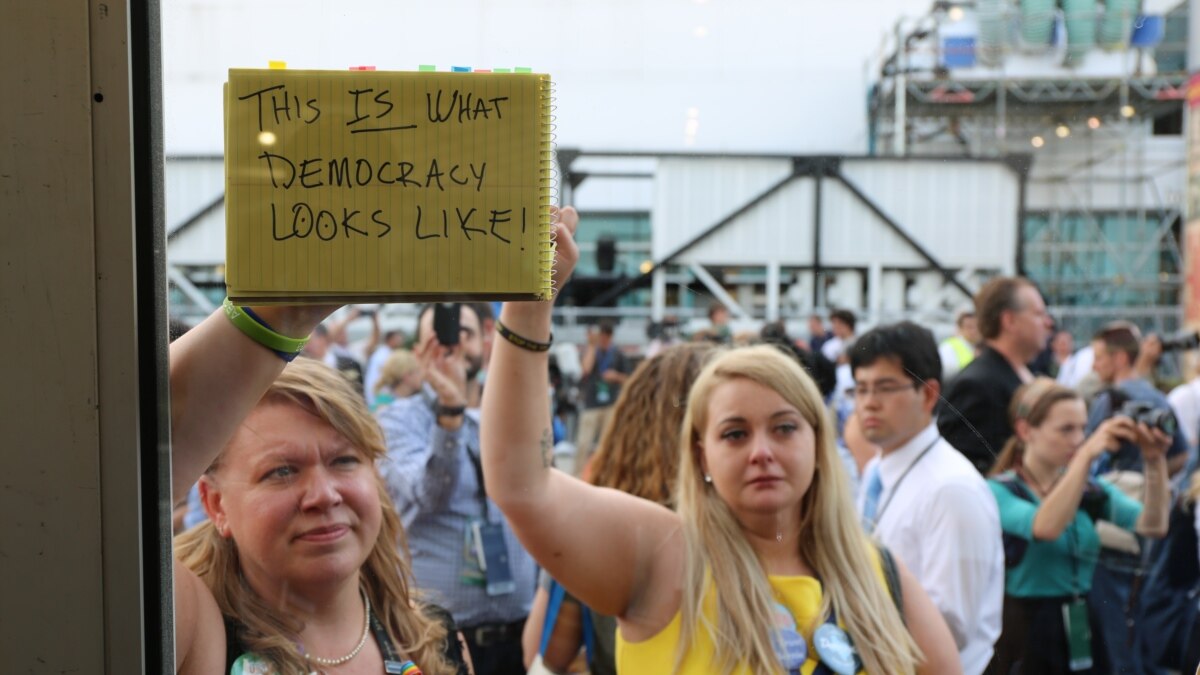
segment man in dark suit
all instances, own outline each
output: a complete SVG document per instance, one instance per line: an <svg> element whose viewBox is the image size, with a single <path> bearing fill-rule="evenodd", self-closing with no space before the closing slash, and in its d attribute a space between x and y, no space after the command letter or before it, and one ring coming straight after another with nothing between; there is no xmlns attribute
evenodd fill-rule
<svg viewBox="0 0 1200 675"><path fill-rule="evenodd" d="M998 277L985 284L975 297L978 326L985 343L978 356L961 371L948 385L938 419L938 426L942 436L969 459L981 473L985 474L1013 432L1008 417L1008 407L1013 394L1020 385L1033 379L1028 363L1037 356L1045 344L1052 322L1040 293L1032 283L1022 277Z"/></svg>

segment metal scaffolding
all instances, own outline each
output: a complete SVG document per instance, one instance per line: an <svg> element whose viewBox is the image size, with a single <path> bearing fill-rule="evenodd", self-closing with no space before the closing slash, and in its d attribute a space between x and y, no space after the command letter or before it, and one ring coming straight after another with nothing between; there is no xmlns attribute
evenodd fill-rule
<svg viewBox="0 0 1200 675"><path fill-rule="evenodd" d="M1186 176L1182 115L1187 76L1182 58L1163 59L1143 49L1102 55L1118 66L1108 77L1068 66L1006 67L1010 55L1028 65L1034 58L1014 47L996 56L989 67L947 68L938 51L946 49L941 27L984 4L938 2L927 16L898 23L890 53L881 58L868 94L869 145L873 154L913 156L957 154L987 158L1027 152L1032 156L1019 247L1018 269L1038 283L1057 318L1078 337L1087 337L1096 326L1118 316L1135 321L1148 330L1173 331L1180 325L1179 295L1184 276L1180 240ZM1188 24L1185 2L1166 15L1169 36ZM1186 45L1176 42L1157 46L1162 53L1177 57Z"/></svg>

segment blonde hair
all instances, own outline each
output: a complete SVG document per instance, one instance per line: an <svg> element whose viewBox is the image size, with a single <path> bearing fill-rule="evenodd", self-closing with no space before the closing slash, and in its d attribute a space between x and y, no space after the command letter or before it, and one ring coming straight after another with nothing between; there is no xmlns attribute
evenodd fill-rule
<svg viewBox="0 0 1200 675"><path fill-rule="evenodd" d="M834 606L869 673L913 673L917 662L922 658L884 584L880 582L871 558L871 546L860 525L850 498L848 482L837 458L832 427L817 387L794 360L771 345L730 350L711 361L692 387L680 442L681 463L677 489L685 542L685 573L681 606L681 637L676 659L676 670L695 641L696 630L705 630L714 646L715 671L726 672L743 663L754 675L765 675L782 671L771 644L773 595L765 571L731 510L703 479L699 444L708 421L710 398L718 385L743 378L772 389L797 409L814 430L816 455L813 481L800 501L800 541L809 548L799 552L823 583L822 604L816 629ZM710 574L716 601L716 621L707 620L702 608Z"/></svg>
<svg viewBox="0 0 1200 675"><path fill-rule="evenodd" d="M1009 405L1008 415L1013 434L1007 441L989 473L990 476L997 476L1011 470L1019 470L1023 463L1026 449L1026 445L1016 432L1017 422L1023 420L1033 427L1039 427L1045 420L1054 406L1063 401L1082 400L1081 395L1074 390L1066 387L1047 377L1038 377L1016 390Z"/></svg>
<svg viewBox="0 0 1200 675"><path fill-rule="evenodd" d="M382 367L379 380L375 384L373 393L377 393L385 389L391 389L401 382L407 375L420 367L419 363L414 354L406 349L396 349L390 355Z"/></svg>
<svg viewBox="0 0 1200 675"><path fill-rule="evenodd" d="M617 489L663 505L672 505L679 464L678 439L690 388L707 360L716 349L708 343L688 343L671 346L641 363L623 386L598 443L598 449L591 461L590 482L595 485Z"/></svg>
<svg viewBox="0 0 1200 675"><path fill-rule="evenodd" d="M294 641L305 625L283 608L271 606L255 593L243 577L236 542L221 536L211 522L206 522L174 538L175 556L207 584L223 614L238 624L236 639L250 650L270 660L280 674L309 673L313 668L297 651ZM381 479L376 471L376 485L382 512L381 532L361 569L361 583L377 616L390 638L428 674L452 675L455 671L441 654L447 639L454 639L438 621L427 616L411 590L413 581L402 524ZM258 404L277 403L297 405L328 423L367 457L372 464L386 453L382 433L360 398L340 375L320 362L302 358L290 363ZM220 455L205 474L214 475L222 468Z"/></svg>

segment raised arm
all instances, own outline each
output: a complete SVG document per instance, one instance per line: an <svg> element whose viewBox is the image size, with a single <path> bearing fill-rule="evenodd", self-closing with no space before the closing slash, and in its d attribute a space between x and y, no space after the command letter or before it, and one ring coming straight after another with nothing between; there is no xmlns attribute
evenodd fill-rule
<svg viewBox="0 0 1200 675"><path fill-rule="evenodd" d="M420 510L435 512L446 508L458 482L467 448L467 436L463 429L465 412L453 415L438 415L423 395L399 401L381 411L377 416L386 438L387 456L378 464L388 491L406 522ZM437 343L433 333L429 333L415 353L435 397L434 403L438 406L463 410L467 402L466 362L461 350L451 352Z"/></svg>
<svg viewBox="0 0 1200 675"><path fill-rule="evenodd" d="M1156 429L1150 429L1144 423L1137 426L1137 441L1142 451L1144 464L1145 490L1143 497L1143 508L1135 527L1137 533L1147 537L1160 538L1166 536L1169 525L1170 494L1168 461L1165 457L1173 439Z"/></svg>
<svg viewBox="0 0 1200 675"><path fill-rule="evenodd" d="M619 492L589 485L550 468L553 447L547 382L548 354L521 348L502 338L496 339L482 405L481 442L487 493L502 510L526 549L549 573L584 603L603 613L622 617L642 599L642 593L652 588L648 581L663 556L682 548L677 516L663 507ZM550 339L552 302L545 302L506 303L499 321L509 332L542 344ZM556 278L562 286L579 256L573 237L578 218L573 208L565 208L555 226L557 234Z"/></svg>
<svg viewBox="0 0 1200 675"><path fill-rule="evenodd" d="M170 380L172 439L172 480L173 494L182 496L209 466L246 416L283 369L284 362L280 357L245 335L219 309L179 339L170 348ZM277 333L292 337L306 337L334 307L281 307L254 307L254 311Z"/></svg>
<svg viewBox="0 0 1200 675"><path fill-rule="evenodd" d="M1121 440L1134 440L1136 431L1131 421L1123 417L1112 417L1100 424L1072 457L1065 471L1037 509L1033 520L1032 533L1034 540L1055 541L1074 520L1090 476L1091 464L1106 451L1115 451L1119 446Z"/></svg>

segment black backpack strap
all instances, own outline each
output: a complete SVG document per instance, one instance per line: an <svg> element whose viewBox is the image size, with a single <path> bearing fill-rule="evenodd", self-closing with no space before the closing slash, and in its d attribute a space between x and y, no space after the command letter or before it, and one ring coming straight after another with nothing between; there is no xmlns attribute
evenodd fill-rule
<svg viewBox="0 0 1200 675"><path fill-rule="evenodd" d="M1031 541L1002 531L1002 542L1005 555L1005 563L1006 569L1012 569L1021 563ZM1019 499L1032 503L1037 503L1028 489L1017 476L1014 471L1008 471L992 478Z"/></svg>
<svg viewBox="0 0 1200 675"><path fill-rule="evenodd" d="M998 476L994 477L994 480L1002 485L1018 498L1035 504L1035 499L1028 489L1019 479L1013 471L1008 471Z"/></svg>
<svg viewBox="0 0 1200 675"><path fill-rule="evenodd" d="M903 595L899 571L895 559L890 550L881 544L876 544L880 558L881 565L888 591L904 622Z"/></svg>

